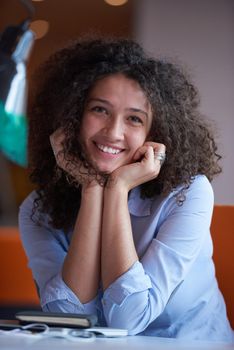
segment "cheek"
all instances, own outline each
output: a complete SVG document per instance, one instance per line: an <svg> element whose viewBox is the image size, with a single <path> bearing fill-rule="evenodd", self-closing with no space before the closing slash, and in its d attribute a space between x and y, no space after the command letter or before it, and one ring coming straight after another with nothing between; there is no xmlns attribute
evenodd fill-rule
<svg viewBox="0 0 234 350"><path fill-rule="evenodd" d="M98 123L92 118L87 117L89 116L84 116L84 118L81 127L81 136L83 140L84 141L96 134L99 128Z"/></svg>
<svg viewBox="0 0 234 350"><path fill-rule="evenodd" d="M142 146L145 143L146 139L146 135L147 137L146 133L142 132L142 133L133 134L129 137L131 137L131 148L135 150L136 150Z"/></svg>

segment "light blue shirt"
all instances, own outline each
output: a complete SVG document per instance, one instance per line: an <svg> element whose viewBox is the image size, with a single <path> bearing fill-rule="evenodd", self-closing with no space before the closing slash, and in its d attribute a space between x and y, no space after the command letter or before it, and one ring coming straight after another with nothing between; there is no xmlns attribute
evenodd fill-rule
<svg viewBox="0 0 234 350"><path fill-rule="evenodd" d="M213 249L210 231L210 226L213 208L213 193L211 185L205 176L197 176L189 188L185 193L186 199L180 207L176 202L175 196L180 188L165 197L157 196L153 199L141 199L139 187L132 190L129 197L129 210L131 217L133 236L139 259L131 268L112 283L103 293L101 289L95 299L86 304L82 304L74 293L64 282L61 276L63 262L69 248L72 232L66 235L62 230L57 230L50 226L48 216L37 212L32 222L31 218L32 208L36 193L32 192L21 205L19 217L20 230L23 243L34 278L39 288L42 310L56 312L89 313L97 314L100 325L128 329L130 335L139 334L153 336L224 341L233 341L233 333L227 320L225 304L217 284L212 256ZM40 220L40 225L35 222L36 217Z"/></svg>

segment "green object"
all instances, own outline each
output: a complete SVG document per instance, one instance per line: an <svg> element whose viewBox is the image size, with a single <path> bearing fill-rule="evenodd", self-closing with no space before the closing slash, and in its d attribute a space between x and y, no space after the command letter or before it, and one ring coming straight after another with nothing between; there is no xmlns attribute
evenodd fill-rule
<svg viewBox="0 0 234 350"><path fill-rule="evenodd" d="M4 108L3 102L0 102L0 150L7 158L21 166L26 167L27 165L27 148L28 130L28 126L27 119L25 115L16 115L11 113L7 113Z"/></svg>

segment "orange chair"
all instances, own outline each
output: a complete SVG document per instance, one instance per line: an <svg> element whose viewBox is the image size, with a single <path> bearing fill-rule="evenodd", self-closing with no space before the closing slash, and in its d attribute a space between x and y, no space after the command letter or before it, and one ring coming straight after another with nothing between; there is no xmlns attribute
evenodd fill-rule
<svg viewBox="0 0 234 350"><path fill-rule="evenodd" d="M23 309L27 308L34 309L39 309L39 300L31 272L27 266L27 260L20 240L18 228L16 227L0 227L0 318L11 318L14 311L18 311L18 309ZM3 312L6 317L3 317Z"/></svg>
<svg viewBox="0 0 234 350"><path fill-rule="evenodd" d="M211 228L211 232L213 240L214 248L214 254L213 256L216 268L216 274L219 285L224 297L226 304L227 308L227 312L232 328L234 329L234 263L234 206L220 206L216 205L214 211Z"/></svg>

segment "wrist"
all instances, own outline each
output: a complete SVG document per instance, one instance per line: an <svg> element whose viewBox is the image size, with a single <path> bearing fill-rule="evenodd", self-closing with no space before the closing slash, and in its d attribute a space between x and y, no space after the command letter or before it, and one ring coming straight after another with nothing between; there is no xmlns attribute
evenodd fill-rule
<svg viewBox="0 0 234 350"><path fill-rule="evenodd" d="M105 187L108 191L115 191L115 190L120 192L127 193L131 190L127 181L126 181L124 177L118 176L118 172L116 175L114 171L109 177Z"/></svg>
<svg viewBox="0 0 234 350"><path fill-rule="evenodd" d="M107 183L104 189L104 192L105 196L112 195L110 196L116 195L114 194L120 195L124 198L125 196L127 199L129 190L127 187L124 183L123 181L119 180L118 181L112 178L110 178Z"/></svg>
<svg viewBox="0 0 234 350"><path fill-rule="evenodd" d="M102 187L99 183L92 181L92 182L85 184L82 185L82 196L87 195L97 195L101 194L102 195L104 190L103 185Z"/></svg>

